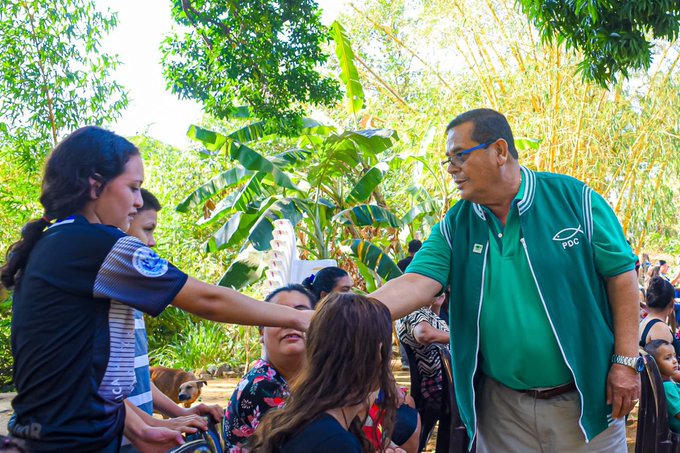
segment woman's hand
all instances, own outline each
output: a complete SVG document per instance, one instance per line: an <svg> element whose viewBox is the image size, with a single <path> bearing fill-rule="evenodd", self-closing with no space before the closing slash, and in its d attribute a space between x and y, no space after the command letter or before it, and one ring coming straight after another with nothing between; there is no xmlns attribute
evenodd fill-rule
<svg viewBox="0 0 680 453"><path fill-rule="evenodd" d="M221 406L217 405L208 405L201 403L201 404L188 408L184 409L184 414L187 415L195 414L200 416L209 415L213 418L215 422L219 423L224 417L224 410Z"/></svg>

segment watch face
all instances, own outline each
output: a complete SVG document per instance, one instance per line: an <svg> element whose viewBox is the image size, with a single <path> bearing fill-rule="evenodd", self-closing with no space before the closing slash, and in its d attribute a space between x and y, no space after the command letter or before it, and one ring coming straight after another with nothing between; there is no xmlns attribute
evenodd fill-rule
<svg viewBox="0 0 680 453"><path fill-rule="evenodd" d="M638 358L636 361L636 369L638 372L642 372L645 368L645 364L644 359L643 357L638 357Z"/></svg>

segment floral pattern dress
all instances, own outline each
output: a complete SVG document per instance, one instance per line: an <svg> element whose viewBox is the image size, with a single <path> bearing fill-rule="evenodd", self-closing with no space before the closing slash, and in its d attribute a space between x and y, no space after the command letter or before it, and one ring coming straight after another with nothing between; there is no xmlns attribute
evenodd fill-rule
<svg viewBox="0 0 680 453"><path fill-rule="evenodd" d="M259 424L260 420L265 413L271 409L281 407L289 394L288 386L284 379L267 361L260 359L255 364L253 368L242 378L230 399L225 415L223 438L226 442L227 452L234 453L242 453L247 451L242 446L250 435L251 436Z"/></svg>

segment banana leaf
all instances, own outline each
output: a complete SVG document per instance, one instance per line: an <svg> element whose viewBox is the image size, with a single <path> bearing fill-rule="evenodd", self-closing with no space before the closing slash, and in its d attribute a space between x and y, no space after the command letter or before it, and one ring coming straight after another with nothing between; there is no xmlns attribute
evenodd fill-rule
<svg viewBox="0 0 680 453"><path fill-rule="evenodd" d="M224 189L240 183L245 177L253 173L239 165L226 171L215 177L195 190L174 209L179 212L186 212L195 207L203 203L218 192Z"/></svg>
<svg viewBox="0 0 680 453"><path fill-rule="evenodd" d="M375 189L382 181L389 169L388 164L382 162L369 169L367 173L363 175L346 198L346 203L359 202L366 201L371 195Z"/></svg>
<svg viewBox="0 0 680 453"><path fill-rule="evenodd" d="M192 124L187 132L187 136L194 140L201 142L209 151L219 151L227 141L227 137L222 134L206 129L200 127Z"/></svg>
<svg viewBox="0 0 680 453"><path fill-rule="evenodd" d="M275 165L269 160L251 148L243 144L233 140L227 139L224 146L227 155L233 160L237 160L248 170L264 172L272 175L275 182L279 186L297 190L297 188L279 166Z"/></svg>
<svg viewBox="0 0 680 453"><path fill-rule="evenodd" d="M325 140L325 145L333 149L342 149L353 148L372 155L376 155L392 147L395 141L399 139L396 131L389 129L367 129L355 131L345 131L341 134L332 134Z"/></svg>
<svg viewBox="0 0 680 453"><path fill-rule="evenodd" d="M400 228L402 225L396 216L386 209L376 205L360 205L342 211L333 217L333 221L346 225L365 226L374 226Z"/></svg>
<svg viewBox="0 0 680 453"><path fill-rule="evenodd" d="M331 25L330 30L330 34L336 45L335 50L341 70L340 77L344 84L346 89L346 96L348 100L348 107L351 114L355 115L360 111L364 104L364 93L360 81L358 72L354 62L354 54L352 50L350 41L345 30L339 22L335 21Z"/></svg>
<svg viewBox="0 0 680 453"><path fill-rule="evenodd" d="M216 232L212 236L205 244L205 251L212 253L222 250L229 247L241 244L246 238L251 227L258 220L259 214L249 214L238 211Z"/></svg>
<svg viewBox="0 0 680 453"><path fill-rule="evenodd" d="M293 199L287 198L282 198L272 204L266 210L258 219L251 229L248 236L248 240L256 250L265 251L271 248L270 242L273 238L273 229L274 231L273 221L279 219L288 219L294 227L302 218L302 212L298 207Z"/></svg>
<svg viewBox="0 0 680 453"><path fill-rule="evenodd" d="M367 241L355 239L350 242L350 247L354 256L367 267L377 273L382 278L387 281L402 275L402 271L397 266L394 261L379 248Z"/></svg>
<svg viewBox="0 0 680 453"><path fill-rule="evenodd" d="M265 253L259 252L251 247L249 247L242 251L238 256L234 262L232 262L218 284L224 287L230 287L236 290L244 288L256 282L261 279L265 268Z"/></svg>
<svg viewBox="0 0 680 453"><path fill-rule="evenodd" d="M425 201L414 206L402 217L400 221L402 225L408 225L414 222L418 218L423 215L434 215L438 214L441 209L441 203L434 201Z"/></svg>

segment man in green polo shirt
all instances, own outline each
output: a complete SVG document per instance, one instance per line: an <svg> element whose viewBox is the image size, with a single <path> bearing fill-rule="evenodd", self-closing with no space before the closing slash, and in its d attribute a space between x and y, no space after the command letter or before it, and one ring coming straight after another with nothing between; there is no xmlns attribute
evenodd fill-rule
<svg viewBox="0 0 680 453"><path fill-rule="evenodd" d="M455 391L462 420L480 452L627 452L623 418L638 400L640 362L637 350L638 293L634 269L636 258L625 239L619 221L605 200L582 182L563 175L533 172L519 164L512 132L504 116L490 109L477 109L458 116L447 126L447 168L462 196L435 228L403 276L387 283L372 295L389 306L395 320L427 304L444 288L451 287L450 320Z"/></svg>

